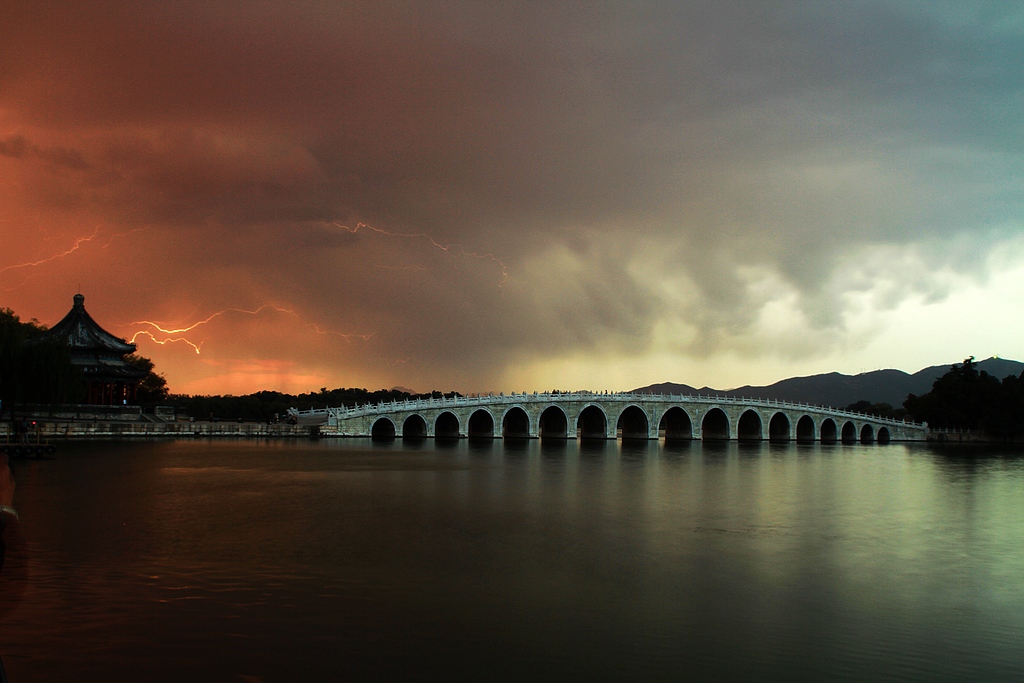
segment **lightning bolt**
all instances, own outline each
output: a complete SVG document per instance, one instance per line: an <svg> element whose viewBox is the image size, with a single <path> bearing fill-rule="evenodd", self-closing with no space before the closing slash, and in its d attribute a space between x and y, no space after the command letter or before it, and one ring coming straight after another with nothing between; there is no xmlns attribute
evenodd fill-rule
<svg viewBox="0 0 1024 683"><path fill-rule="evenodd" d="M378 267L384 270L403 271L421 271L423 272L428 271L428 268L420 266L398 266L383 264L378 265Z"/></svg>
<svg viewBox="0 0 1024 683"><path fill-rule="evenodd" d="M173 337L169 335L183 335L209 323L214 320L229 313L237 313L255 316L268 309L281 313L293 316L301 320L299 314L294 311L271 304L266 304L254 310L235 308L224 309L216 312L204 319L184 327L174 328L165 328L159 323L147 320L135 321L122 326L129 327L144 325L150 328L136 331L130 339L131 344L140 336L147 336L158 344L163 345L173 342L180 342L190 345L198 356L203 342L196 343L183 336ZM375 333L364 334L346 333L322 329L315 323L305 323L303 326L310 327L318 334L336 336L344 339L349 343L354 339L361 339L367 342ZM166 336L161 339L157 339L155 332Z"/></svg>
<svg viewBox="0 0 1024 683"><path fill-rule="evenodd" d="M196 354L200 353L202 342L197 345L186 338L182 337L175 338L157 339L155 335L149 330L142 330L134 333L132 337L129 339L129 343L135 344L138 337L144 335L149 337L154 342L159 345L165 345L172 342L182 342L187 344L195 350Z"/></svg>
<svg viewBox="0 0 1024 683"><path fill-rule="evenodd" d="M434 247L447 253L465 257L491 261L500 267L503 277L497 286L502 287L509 278L508 270L505 264L492 253L481 253L473 251L467 251L463 244L459 243L442 244L426 233L401 233L389 231L360 222L356 224L354 228L334 221L330 224L353 235L364 229L386 236L409 239L419 239L426 240Z"/></svg>
<svg viewBox="0 0 1024 683"><path fill-rule="evenodd" d="M82 244L91 241L96 238L99 233L99 228L98 226L90 236L78 238L72 247L65 251L37 261L10 265L0 269L0 274L12 270L39 266L67 256L77 251Z"/></svg>
<svg viewBox="0 0 1024 683"><path fill-rule="evenodd" d="M373 332L367 334L345 333L329 330L322 330L317 323L306 323L305 326L312 327L317 334L324 335L329 335L341 337L350 343L353 338L357 338L367 342L377 333ZM291 313L297 317L299 315L291 311L286 311L287 313Z"/></svg>
<svg viewBox="0 0 1024 683"><path fill-rule="evenodd" d="M64 251L36 261L14 264L0 268L0 275L10 271L40 266L68 256L77 251L85 243L91 242L99 236L101 227L97 226L93 233L87 236L78 238L70 248ZM118 233L112 233L102 248L105 249L111 245L116 238L128 236L135 233L147 230L149 228L135 228L129 231ZM13 291L25 284L27 279L11 287L2 289L8 292Z"/></svg>
<svg viewBox="0 0 1024 683"><path fill-rule="evenodd" d="M142 228L135 228L127 232L110 234L111 235L106 244L104 244L102 248L105 249L110 246L113 241L117 238L122 237L126 237L138 232L146 231L148 227Z"/></svg>

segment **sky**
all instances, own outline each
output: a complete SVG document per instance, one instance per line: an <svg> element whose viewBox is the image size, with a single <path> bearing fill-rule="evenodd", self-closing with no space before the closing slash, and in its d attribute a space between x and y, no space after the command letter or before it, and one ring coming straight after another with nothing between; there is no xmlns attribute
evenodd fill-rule
<svg viewBox="0 0 1024 683"><path fill-rule="evenodd" d="M52 326L81 291L91 315L110 332L135 342L177 393L214 394L352 387L474 392L564 389L625 390L664 380L724 389L800 375L896 368L910 372L970 356L1024 359L1024 10L1018 2L732 0L728 2L67 2L9 0L0 5L0 306Z"/></svg>

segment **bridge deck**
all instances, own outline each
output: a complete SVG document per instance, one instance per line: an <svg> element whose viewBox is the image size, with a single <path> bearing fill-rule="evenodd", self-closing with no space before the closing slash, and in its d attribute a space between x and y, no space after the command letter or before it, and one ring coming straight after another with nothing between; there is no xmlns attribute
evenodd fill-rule
<svg viewBox="0 0 1024 683"><path fill-rule="evenodd" d="M305 411L290 410L291 414L305 422L322 421L324 435L352 436L487 437L517 436L533 438L640 438L747 439L845 441L925 440L928 426L821 406L765 399L722 396L576 392L572 393L540 393L416 399L359 406Z"/></svg>

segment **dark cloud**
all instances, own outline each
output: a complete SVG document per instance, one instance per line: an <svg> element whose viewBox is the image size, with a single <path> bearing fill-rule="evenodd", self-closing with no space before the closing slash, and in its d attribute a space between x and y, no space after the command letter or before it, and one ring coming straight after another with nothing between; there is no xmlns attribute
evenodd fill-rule
<svg viewBox="0 0 1024 683"><path fill-rule="evenodd" d="M21 158L29 148L28 141L23 135L12 135L0 141L0 155L15 158Z"/></svg>
<svg viewBox="0 0 1024 683"><path fill-rule="evenodd" d="M283 300L336 331L373 333L373 343L354 349L350 338L311 332L295 352L298 361L319 364L317 347L370 377L375 364L401 362L402 382L491 382L515 362L603 350L629 356L647 353L667 320L696 330L676 343L679 352L709 354L753 333L768 301L758 278L789 289L809 328L842 335L850 283L838 275L874 250L913 249L928 264L923 273L872 265L860 283L896 279L881 307L942 287L929 284L928 268L982 272L990 249L1020 233L1022 170L1018 109L1024 84L1024 18L1003 4L752 2L622 4L532 3L10 3L0 10L0 158L23 217L52 210L70 237L103 224L104 235L145 228L134 246L159 249L161 287L146 288L137 308L170 309L169 300L192 300L200 311ZM953 247L972 236L973 258Z"/></svg>
<svg viewBox="0 0 1024 683"><path fill-rule="evenodd" d="M0 155L18 159L23 158L27 153L52 165L80 171L88 169L89 165L85 160L80 152L76 150L61 148L44 148L30 144L24 135L12 135L0 142Z"/></svg>

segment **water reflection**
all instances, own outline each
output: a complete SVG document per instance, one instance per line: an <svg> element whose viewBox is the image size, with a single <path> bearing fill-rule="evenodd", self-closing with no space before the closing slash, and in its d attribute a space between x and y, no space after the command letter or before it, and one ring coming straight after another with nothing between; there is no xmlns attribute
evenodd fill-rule
<svg viewBox="0 0 1024 683"><path fill-rule="evenodd" d="M1019 675L1019 653L1024 650L1024 460L1008 449L954 450L892 444L885 446L714 442L443 440L400 441L260 442L197 441L70 445L57 461L27 463L19 471L19 505L32 543L34 580L18 610L3 625L3 655L12 681L81 680L83 670L105 680L336 680L340 678L494 678L707 679L994 680Z"/></svg>
<svg viewBox="0 0 1024 683"><path fill-rule="evenodd" d="M497 451L499 447L499 443L494 438L471 438L467 440L467 448L471 454L491 454Z"/></svg>
<svg viewBox="0 0 1024 683"><path fill-rule="evenodd" d="M693 452L700 449L701 443L691 440L670 440L662 442L662 453L665 455L689 455Z"/></svg>

